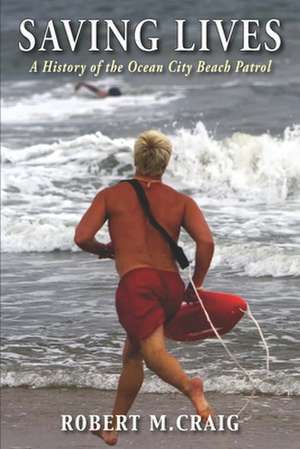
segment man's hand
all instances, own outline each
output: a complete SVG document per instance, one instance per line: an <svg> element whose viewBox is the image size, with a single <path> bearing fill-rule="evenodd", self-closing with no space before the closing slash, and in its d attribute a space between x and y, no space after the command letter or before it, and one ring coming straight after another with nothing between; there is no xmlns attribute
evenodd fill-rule
<svg viewBox="0 0 300 449"><path fill-rule="evenodd" d="M187 303L196 303L199 301L196 295L192 285L189 283L185 291L185 295L184 298ZM198 286L197 290L203 290L203 288L201 287L199 288Z"/></svg>
<svg viewBox="0 0 300 449"><path fill-rule="evenodd" d="M115 258L114 253L112 242L110 242L102 247L99 252L98 257L100 259L104 259L108 258L113 259Z"/></svg>
<svg viewBox="0 0 300 449"><path fill-rule="evenodd" d="M185 208L183 226L195 242L196 244L195 268L193 278L194 283L197 287L202 285L208 270L210 266L214 251L214 246L213 237L209 227L201 211L196 202L189 197L186 197L185 202Z"/></svg>
<svg viewBox="0 0 300 449"><path fill-rule="evenodd" d="M105 196L106 188L96 195L92 203L81 219L79 224L77 225L74 238L75 243L82 249L98 256L101 258L112 258L112 252L110 247L97 241L95 238L96 234L106 221L107 217L107 213Z"/></svg>

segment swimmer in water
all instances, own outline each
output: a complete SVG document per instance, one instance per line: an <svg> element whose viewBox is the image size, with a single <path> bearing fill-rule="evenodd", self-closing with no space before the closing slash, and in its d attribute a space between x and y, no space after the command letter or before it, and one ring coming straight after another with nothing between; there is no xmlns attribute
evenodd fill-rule
<svg viewBox="0 0 300 449"><path fill-rule="evenodd" d="M112 87L108 89L107 90L98 88L91 84L84 82L80 82L76 84L75 88L75 92L79 91L80 87L84 87L93 93L98 97L100 98L104 98L110 96L120 96L122 95L121 90L117 87Z"/></svg>

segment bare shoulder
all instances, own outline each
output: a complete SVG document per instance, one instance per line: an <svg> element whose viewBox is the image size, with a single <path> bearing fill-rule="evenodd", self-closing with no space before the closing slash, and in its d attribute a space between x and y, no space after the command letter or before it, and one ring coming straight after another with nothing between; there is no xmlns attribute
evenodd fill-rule
<svg viewBox="0 0 300 449"><path fill-rule="evenodd" d="M109 190L111 189L110 187L106 187L101 189L96 193L95 198L95 200L105 200L106 196L109 194Z"/></svg>
<svg viewBox="0 0 300 449"><path fill-rule="evenodd" d="M174 190L175 193L176 191L178 198L178 200L183 204L185 208L199 208L196 202L193 198L186 194Z"/></svg>
<svg viewBox="0 0 300 449"><path fill-rule="evenodd" d="M167 193L170 193L168 194L173 196L176 200L182 202L180 203L185 203L186 199L188 196L184 194L183 193L178 191L169 185L165 184L163 184L163 187Z"/></svg>
<svg viewBox="0 0 300 449"><path fill-rule="evenodd" d="M118 204L123 201L126 196L131 189L131 187L128 183L122 182L120 182L105 188L99 191L97 195L99 195L105 202L107 207L109 208L114 207L118 202Z"/></svg>
<svg viewBox="0 0 300 449"><path fill-rule="evenodd" d="M196 201L191 197L185 194L182 194L183 198L183 200L185 204L186 207L195 208L199 209L199 207Z"/></svg>
<svg viewBox="0 0 300 449"><path fill-rule="evenodd" d="M107 187L105 187L98 191L96 195L97 196L104 198L107 198L118 193L119 192L121 187L120 183Z"/></svg>
<svg viewBox="0 0 300 449"><path fill-rule="evenodd" d="M192 219L199 218L204 219L203 214L201 209L195 200L191 197L187 195L183 194L184 214L184 221Z"/></svg>

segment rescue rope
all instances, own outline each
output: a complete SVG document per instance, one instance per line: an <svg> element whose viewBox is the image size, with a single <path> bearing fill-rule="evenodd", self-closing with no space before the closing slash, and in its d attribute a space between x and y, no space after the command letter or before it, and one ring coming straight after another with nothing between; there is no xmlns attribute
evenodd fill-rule
<svg viewBox="0 0 300 449"><path fill-rule="evenodd" d="M250 374L240 363L236 357L229 349L216 328L215 327L205 307L203 302L193 281L192 276L191 264L189 267L189 281L200 304L207 320L224 349L228 355L245 375L253 387L251 395L243 406L237 413L237 415L241 414L245 409L248 405L258 387L264 379L261 380L258 385L255 383ZM250 308L247 303L247 310L240 309L242 312L246 313L256 326L266 351L266 367L268 373L270 370L270 355L268 346L260 326L258 322L253 315Z"/></svg>

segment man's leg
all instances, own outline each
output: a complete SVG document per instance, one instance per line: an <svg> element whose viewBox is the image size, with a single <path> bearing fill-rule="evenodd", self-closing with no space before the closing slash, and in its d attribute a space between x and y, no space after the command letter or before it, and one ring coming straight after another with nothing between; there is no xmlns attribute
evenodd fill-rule
<svg viewBox="0 0 300 449"><path fill-rule="evenodd" d="M142 385L144 379L143 358L140 348L134 347L128 338L127 338L125 342L123 353L123 368L119 380L115 402L112 414L117 415L123 414L126 415L135 399Z"/></svg>
<svg viewBox="0 0 300 449"><path fill-rule="evenodd" d="M139 349L133 346L127 337L123 351L123 365L121 374L119 379L116 397L114 407L112 413L113 416L120 415L126 415L135 399L142 385L144 377L143 366L143 357ZM114 431L104 431L92 432L96 435L101 437L107 444L112 445L116 444L118 436L117 432L113 430Z"/></svg>
<svg viewBox="0 0 300 449"><path fill-rule="evenodd" d="M173 386L189 397L196 409L197 413L205 419L212 413L206 400L205 399L203 391L203 381L199 378L195 378L191 379L183 370L177 359L167 352L165 345L165 340L163 326L158 327L152 335L146 339L141 341L141 350L148 368L155 372L161 379Z"/></svg>

